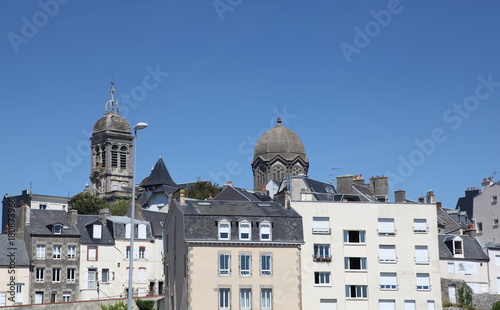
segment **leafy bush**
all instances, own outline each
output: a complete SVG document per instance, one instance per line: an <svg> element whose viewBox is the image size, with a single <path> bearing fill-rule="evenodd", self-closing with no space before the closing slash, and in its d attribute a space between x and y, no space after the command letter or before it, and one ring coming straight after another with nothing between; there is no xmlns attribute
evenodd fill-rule
<svg viewBox="0 0 500 310"><path fill-rule="evenodd" d="M498 302L493 303L491 310L500 310L500 301L496 301Z"/></svg>
<svg viewBox="0 0 500 310"><path fill-rule="evenodd" d="M101 305L101 309L104 310L127 310L127 305L122 301L121 301L114 305L111 305L107 306Z"/></svg>
<svg viewBox="0 0 500 310"><path fill-rule="evenodd" d="M139 310L154 310L153 305L154 307L155 301L151 300L145 300L137 299L135 300L137 307L138 305Z"/></svg>

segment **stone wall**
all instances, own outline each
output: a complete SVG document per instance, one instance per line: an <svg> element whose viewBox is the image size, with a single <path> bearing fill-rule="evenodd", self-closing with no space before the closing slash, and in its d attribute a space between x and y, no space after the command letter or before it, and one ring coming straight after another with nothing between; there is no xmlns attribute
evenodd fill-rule
<svg viewBox="0 0 500 310"><path fill-rule="evenodd" d="M23 310L62 310L66 310L70 308L72 310L92 310L101 309L100 306L103 305L112 305L122 301L126 304L128 299L122 298L120 299L113 299L84 301L80 301L59 303L42 304L24 305L3 307L1 309ZM156 302L153 309L161 310L158 305L162 303L164 296L155 296L156 297L133 298L136 299L151 300L155 300ZM134 301L132 309L137 310L138 309Z"/></svg>

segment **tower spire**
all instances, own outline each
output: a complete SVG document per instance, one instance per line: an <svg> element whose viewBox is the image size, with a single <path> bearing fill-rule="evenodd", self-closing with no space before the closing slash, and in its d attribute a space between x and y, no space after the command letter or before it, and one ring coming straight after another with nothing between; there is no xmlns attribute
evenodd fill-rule
<svg viewBox="0 0 500 310"><path fill-rule="evenodd" d="M110 94L110 100L107 102L105 107L106 113L118 113L119 115L119 105L117 101L115 100L114 95L115 90L114 86L114 82L112 80L109 92Z"/></svg>

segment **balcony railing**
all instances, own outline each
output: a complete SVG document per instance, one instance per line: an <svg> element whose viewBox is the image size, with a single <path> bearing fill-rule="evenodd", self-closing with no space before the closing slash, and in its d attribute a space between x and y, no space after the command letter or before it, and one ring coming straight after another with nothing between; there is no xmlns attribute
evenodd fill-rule
<svg viewBox="0 0 500 310"><path fill-rule="evenodd" d="M316 262L330 262L332 261L332 257L330 256L321 256L313 255L313 261Z"/></svg>

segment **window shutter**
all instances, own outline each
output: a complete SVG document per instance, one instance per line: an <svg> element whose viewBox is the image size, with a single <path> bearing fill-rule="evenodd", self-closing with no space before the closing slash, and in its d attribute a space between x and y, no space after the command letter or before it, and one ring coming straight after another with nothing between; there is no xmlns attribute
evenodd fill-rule
<svg viewBox="0 0 500 310"><path fill-rule="evenodd" d="M428 262L428 251L427 246L415 246L415 261L418 262Z"/></svg>
<svg viewBox="0 0 500 310"><path fill-rule="evenodd" d="M102 282L102 269L98 271L98 279L96 279L100 282Z"/></svg>
<svg viewBox="0 0 500 310"><path fill-rule="evenodd" d="M395 231L394 219L384 219L380 218L379 220L378 218L378 227L379 233L394 233Z"/></svg>
<svg viewBox="0 0 500 310"><path fill-rule="evenodd" d="M124 261L127 257L126 256L127 252L127 248L124 248L122 253L123 255L123 256Z"/></svg>
<svg viewBox="0 0 500 310"><path fill-rule="evenodd" d="M137 248L134 248L133 251L133 255L134 259L138 259L139 257L139 253L137 252L139 252Z"/></svg>
<svg viewBox="0 0 500 310"><path fill-rule="evenodd" d="M113 282L115 279L115 271L111 269L109 271L109 282Z"/></svg>
<svg viewBox="0 0 500 310"><path fill-rule="evenodd" d="M144 258L147 259L148 259L148 250L146 247L144 254Z"/></svg>
<svg viewBox="0 0 500 310"><path fill-rule="evenodd" d="M83 285L84 287L82 288L87 289L88 289L88 271L84 271L84 281Z"/></svg>

